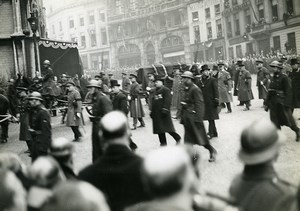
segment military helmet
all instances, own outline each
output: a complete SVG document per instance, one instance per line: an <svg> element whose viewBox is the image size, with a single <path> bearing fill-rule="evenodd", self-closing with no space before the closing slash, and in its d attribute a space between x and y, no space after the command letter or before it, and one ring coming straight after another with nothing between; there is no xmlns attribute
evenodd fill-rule
<svg viewBox="0 0 300 211"><path fill-rule="evenodd" d="M87 88L93 87L97 88L101 88L101 84L99 83L102 83L97 80L93 79L91 80L89 85L87 85Z"/></svg>
<svg viewBox="0 0 300 211"><path fill-rule="evenodd" d="M183 78L187 78L194 79L194 77L193 73L189 71L185 71L181 76Z"/></svg>
<svg viewBox="0 0 300 211"><path fill-rule="evenodd" d="M38 91L34 91L29 95L28 99L30 100L31 99L36 99L42 101L43 101L43 99L41 93L37 92Z"/></svg>
<svg viewBox="0 0 300 211"><path fill-rule="evenodd" d="M73 152L74 147L71 141L65 138L61 137L54 139L51 144L50 150L50 154L55 157L67 156L72 154Z"/></svg>
<svg viewBox="0 0 300 211"><path fill-rule="evenodd" d="M43 65L51 65L50 61L48 60L44 60L43 63Z"/></svg>
<svg viewBox="0 0 300 211"><path fill-rule="evenodd" d="M272 67L274 67L283 68L281 63L277 61L273 61L270 65Z"/></svg>

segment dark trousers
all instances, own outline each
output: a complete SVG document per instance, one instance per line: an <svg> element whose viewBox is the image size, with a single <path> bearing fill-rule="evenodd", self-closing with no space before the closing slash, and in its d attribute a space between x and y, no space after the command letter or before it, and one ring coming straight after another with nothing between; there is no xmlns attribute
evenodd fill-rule
<svg viewBox="0 0 300 211"><path fill-rule="evenodd" d="M230 102L227 102L226 105L228 111L231 112L232 112L231 106Z"/></svg>
<svg viewBox="0 0 300 211"><path fill-rule="evenodd" d="M158 134L158 135L161 147L162 146L166 146L167 144L166 137L165 133L162 133ZM181 138L180 135L175 132L167 132L175 139L176 143L180 143L179 142Z"/></svg>
<svg viewBox="0 0 300 211"><path fill-rule="evenodd" d="M133 126L136 127L137 125L137 120L140 122L141 126L145 126L145 124L143 118L133 118Z"/></svg>
<svg viewBox="0 0 300 211"><path fill-rule="evenodd" d="M9 123L7 119L6 121L4 121L0 123L1 125L1 132L2 130L1 134L1 138L2 140L6 140L8 137L8 127Z"/></svg>
<svg viewBox="0 0 300 211"><path fill-rule="evenodd" d="M209 123L208 130L209 135L212 136L217 137L218 135L217 130L215 125L215 121L213 120L208 120Z"/></svg>
<svg viewBox="0 0 300 211"><path fill-rule="evenodd" d="M98 131L99 133L99 129L98 122L93 122L92 127L92 158L93 164L98 158L98 157L102 156L103 152L103 145L102 141L99 136Z"/></svg>
<svg viewBox="0 0 300 211"><path fill-rule="evenodd" d="M73 130L75 140L76 140L83 135L81 133L79 130L79 126L71 126L72 132Z"/></svg>

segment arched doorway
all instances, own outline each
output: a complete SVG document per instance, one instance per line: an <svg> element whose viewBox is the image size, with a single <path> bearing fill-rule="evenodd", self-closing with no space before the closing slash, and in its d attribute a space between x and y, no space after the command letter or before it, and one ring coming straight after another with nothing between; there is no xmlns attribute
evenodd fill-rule
<svg viewBox="0 0 300 211"><path fill-rule="evenodd" d="M175 63L184 63L185 61L184 43L181 37L177 36L170 36L161 41L161 50L163 58L163 62L166 63L166 62L174 64Z"/></svg>
<svg viewBox="0 0 300 211"><path fill-rule="evenodd" d="M147 60L147 65L151 65L155 63L155 51L154 47L152 43L150 43L146 45L145 52Z"/></svg>
<svg viewBox="0 0 300 211"><path fill-rule="evenodd" d="M119 46L118 52L118 56L119 66L132 66L136 65L141 64L141 57L140 50L137 45L133 44L127 44L120 47Z"/></svg>

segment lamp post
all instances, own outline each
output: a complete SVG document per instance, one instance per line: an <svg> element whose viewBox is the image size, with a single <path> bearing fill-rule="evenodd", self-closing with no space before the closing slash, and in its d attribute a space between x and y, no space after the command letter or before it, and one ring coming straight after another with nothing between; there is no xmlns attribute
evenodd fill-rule
<svg viewBox="0 0 300 211"><path fill-rule="evenodd" d="M35 73L39 72L38 64L37 49L37 38L36 33L38 29L38 21L37 17L36 17L34 12L29 13L32 15L26 20L29 22L33 35L34 50L35 66L35 71L36 71Z"/></svg>

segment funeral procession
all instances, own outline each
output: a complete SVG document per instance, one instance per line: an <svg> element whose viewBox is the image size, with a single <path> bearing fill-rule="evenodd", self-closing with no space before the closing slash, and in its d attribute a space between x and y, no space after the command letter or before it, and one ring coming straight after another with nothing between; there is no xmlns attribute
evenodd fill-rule
<svg viewBox="0 0 300 211"><path fill-rule="evenodd" d="M300 0L0 0L0 211L300 211Z"/></svg>

